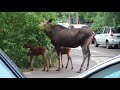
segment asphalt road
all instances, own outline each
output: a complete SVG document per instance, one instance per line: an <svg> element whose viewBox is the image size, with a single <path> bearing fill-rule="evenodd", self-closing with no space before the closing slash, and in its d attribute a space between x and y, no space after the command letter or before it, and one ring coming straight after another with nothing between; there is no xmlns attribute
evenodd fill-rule
<svg viewBox="0 0 120 90"><path fill-rule="evenodd" d="M76 73L79 69L83 59L83 55L81 49L81 47L76 48L72 49L71 54L72 59L73 63L73 70L71 70L71 66L70 62L67 69L64 68L60 70L62 71L56 71L57 67L51 68L49 68L51 69L47 72L40 70L29 72L24 72L24 74L25 74L27 78L65 78L72 77L80 74L78 73ZM114 49L116 48L111 49L107 49L103 46L95 47L94 46L92 43L90 47L91 53L90 67L88 68L90 68L106 60L108 60L108 59L113 57L119 55L120 49ZM67 60L67 56L65 55L63 57L64 65L65 67ZM86 64L85 62L84 68L85 70Z"/></svg>

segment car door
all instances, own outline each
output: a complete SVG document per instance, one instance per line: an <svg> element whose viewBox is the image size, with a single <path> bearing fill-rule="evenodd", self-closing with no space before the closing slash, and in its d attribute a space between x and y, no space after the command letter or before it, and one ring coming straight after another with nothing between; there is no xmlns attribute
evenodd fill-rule
<svg viewBox="0 0 120 90"><path fill-rule="evenodd" d="M104 29L103 27L95 36L95 38L98 44L102 44L102 36Z"/></svg>
<svg viewBox="0 0 120 90"><path fill-rule="evenodd" d="M110 28L104 28L102 33L100 37L102 39L100 40L102 45L103 43L105 46L106 42L106 39L108 35L109 29Z"/></svg>

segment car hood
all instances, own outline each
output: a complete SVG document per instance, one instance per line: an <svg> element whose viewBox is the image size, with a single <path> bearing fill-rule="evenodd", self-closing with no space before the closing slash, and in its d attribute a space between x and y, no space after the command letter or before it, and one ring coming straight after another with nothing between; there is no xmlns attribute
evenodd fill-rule
<svg viewBox="0 0 120 90"><path fill-rule="evenodd" d="M85 78L86 77L94 72L106 67L115 63L120 62L120 55L118 56L117 56L107 60L108 61L105 61L97 65L96 65L93 67L85 71L79 75L78 76L68 77L71 78Z"/></svg>

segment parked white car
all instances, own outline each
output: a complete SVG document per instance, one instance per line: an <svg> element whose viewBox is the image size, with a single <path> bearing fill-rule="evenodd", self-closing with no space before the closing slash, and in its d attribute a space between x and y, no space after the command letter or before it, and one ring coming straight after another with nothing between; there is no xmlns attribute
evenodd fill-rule
<svg viewBox="0 0 120 90"><path fill-rule="evenodd" d="M71 25L70 24L66 22L67 23L58 23L58 24L63 26L67 28Z"/></svg>
<svg viewBox="0 0 120 90"><path fill-rule="evenodd" d="M89 28L89 26L85 24L70 24L75 28ZM70 27L69 25L68 29Z"/></svg>
<svg viewBox="0 0 120 90"><path fill-rule="evenodd" d="M94 38L95 38L94 42L94 46L97 47L99 46L97 45L106 45L106 48L109 49L113 46L117 46L116 47L120 48L120 27L115 27L117 28L113 27L103 27L98 34L97 32L95 36Z"/></svg>

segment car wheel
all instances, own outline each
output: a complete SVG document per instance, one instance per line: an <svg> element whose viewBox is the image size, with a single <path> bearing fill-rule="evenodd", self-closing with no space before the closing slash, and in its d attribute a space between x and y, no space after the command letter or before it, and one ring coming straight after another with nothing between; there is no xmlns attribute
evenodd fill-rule
<svg viewBox="0 0 120 90"><path fill-rule="evenodd" d="M109 49L111 48L111 46L109 42L110 41L106 41L106 48Z"/></svg>
<svg viewBox="0 0 120 90"><path fill-rule="evenodd" d="M95 39L94 41L94 46L97 47L98 47L97 41Z"/></svg>
<svg viewBox="0 0 120 90"><path fill-rule="evenodd" d="M115 48L120 49L119 45L115 45Z"/></svg>
<svg viewBox="0 0 120 90"><path fill-rule="evenodd" d="M92 44L94 44L94 41L92 39Z"/></svg>

